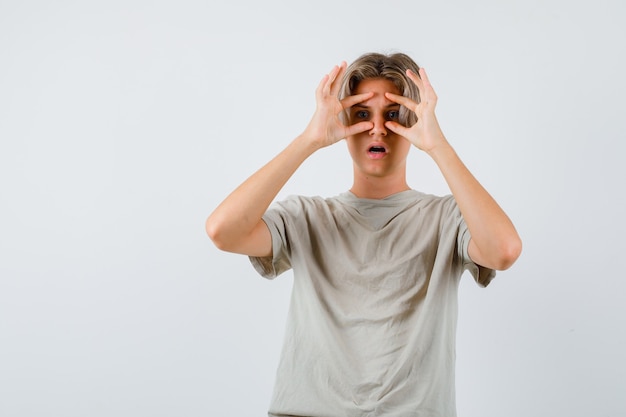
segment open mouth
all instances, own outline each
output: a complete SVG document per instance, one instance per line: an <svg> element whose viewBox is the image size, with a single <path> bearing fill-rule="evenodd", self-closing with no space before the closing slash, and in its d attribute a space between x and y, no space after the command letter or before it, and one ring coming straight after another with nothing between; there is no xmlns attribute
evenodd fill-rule
<svg viewBox="0 0 626 417"><path fill-rule="evenodd" d="M380 146L371 146L368 151L371 153L381 153L381 154L386 152L386 150L384 147Z"/></svg>
<svg viewBox="0 0 626 417"><path fill-rule="evenodd" d="M369 158L376 160L376 159L380 159L384 158L387 154L387 149L383 146L378 145L374 145L368 148L368 154Z"/></svg>

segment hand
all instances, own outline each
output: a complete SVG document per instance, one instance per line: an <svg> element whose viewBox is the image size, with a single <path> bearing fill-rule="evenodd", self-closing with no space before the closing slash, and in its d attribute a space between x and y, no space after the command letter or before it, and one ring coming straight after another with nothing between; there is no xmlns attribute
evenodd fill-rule
<svg viewBox="0 0 626 417"><path fill-rule="evenodd" d="M340 120L339 115L343 110L372 97L373 93L366 93L347 97L340 101L338 97L341 81L346 69L346 63L342 62L340 66L335 66L330 73L325 75L316 89L316 110L303 135L313 142L320 148L331 145L346 137L360 133L373 128L373 123L365 121L349 126L344 125Z"/></svg>
<svg viewBox="0 0 626 417"><path fill-rule="evenodd" d="M412 126L406 127L396 122L389 121L385 123L385 126L395 133L405 138L418 148L428 153L438 146L447 144L446 140L435 115L435 108L437 101L437 97L424 69L420 67L419 76L407 68L406 74L416 85L419 91L421 100L419 104L412 100L406 97L390 93L384 93L388 99L405 107L416 114L417 118L417 122Z"/></svg>

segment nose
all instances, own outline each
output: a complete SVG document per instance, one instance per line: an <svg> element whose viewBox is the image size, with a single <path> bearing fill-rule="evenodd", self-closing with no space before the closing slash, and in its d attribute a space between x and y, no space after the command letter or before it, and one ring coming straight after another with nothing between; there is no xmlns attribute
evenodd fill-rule
<svg viewBox="0 0 626 417"><path fill-rule="evenodd" d="M386 122L385 118L381 115L377 115L379 116L374 117L370 120L374 125L372 129L370 130L369 134L372 136L386 136L387 134L387 130L385 126L385 122Z"/></svg>

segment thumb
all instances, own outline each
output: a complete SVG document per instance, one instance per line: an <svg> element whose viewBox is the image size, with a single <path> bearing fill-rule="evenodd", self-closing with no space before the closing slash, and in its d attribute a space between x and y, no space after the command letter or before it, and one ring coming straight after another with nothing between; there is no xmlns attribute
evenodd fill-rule
<svg viewBox="0 0 626 417"><path fill-rule="evenodd" d="M410 134L410 129L404 126L399 123L391 121L387 121L385 124L385 128L386 127L393 132L403 137L408 139L410 137L409 132Z"/></svg>
<svg viewBox="0 0 626 417"><path fill-rule="evenodd" d="M372 122L364 121L346 127L345 134L347 136L351 136L369 130L371 130L374 126Z"/></svg>

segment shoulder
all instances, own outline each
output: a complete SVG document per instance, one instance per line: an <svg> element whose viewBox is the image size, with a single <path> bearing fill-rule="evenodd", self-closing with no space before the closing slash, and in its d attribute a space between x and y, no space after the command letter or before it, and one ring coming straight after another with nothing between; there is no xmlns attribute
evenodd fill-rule
<svg viewBox="0 0 626 417"><path fill-rule="evenodd" d="M312 209L326 207L334 204L334 198L326 198L317 196L289 195L283 199L275 201L270 208L297 209Z"/></svg>
<svg viewBox="0 0 626 417"><path fill-rule="evenodd" d="M414 191L411 195L413 200L411 206L417 209L425 209L434 211L438 211L443 213L456 210L458 206L452 194L441 195L429 194L417 191Z"/></svg>
<svg viewBox="0 0 626 417"><path fill-rule="evenodd" d="M293 207L310 208L308 209L325 208L336 207L346 203L343 193L341 195L330 197L315 196L295 195L291 195L287 196L281 200L278 200L273 203L271 207L283 207L288 208Z"/></svg>
<svg viewBox="0 0 626 417"><path fill-rule="evenodd" d="M455 229L464 221L457 203L453 195L449 194L443 195L438 195L421 193L417 193L414 202L408 210L411 216L416 216L433 226L438 225L440 233L445 229Z"/></svg>
<svg viewBox="0 0 626 417"><path fill-rule="evenodd" d="M342 205L338 198L334 197L309 196L297 195L289 195L283 199L275 201L266 212L266 216L299 219L304 220L313 217L317 217L326 215L330 215L340 209Z"/></svg>

